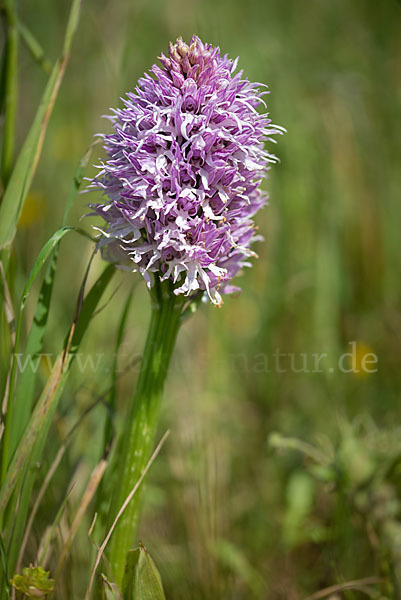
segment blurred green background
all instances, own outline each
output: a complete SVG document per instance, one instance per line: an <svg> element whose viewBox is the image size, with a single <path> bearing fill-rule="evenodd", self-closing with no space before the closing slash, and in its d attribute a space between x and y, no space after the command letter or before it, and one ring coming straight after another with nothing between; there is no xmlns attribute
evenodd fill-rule
<svg viewBox="0 0 401 600"><path fill-rule="evenodd" d="M165 395L162 432L171 427L171 435L151 473L141 537L160 569L168 599L302 599L325 587L363 578L379 578L331 598L363 598L368 591L378 598L401 598L400 468L397 461L401 450L400 406L401 268L400 234L401 220L401 5L395 0L215 0L125 1L85 0L72 55L51 122L32 192L21 219L16 248L21 286L41 245L60 224L67 193L78 161L98 131L110 131L103 117L179 35L188 40L194 32L232 57L240 56L240 65L249 79L269 84L268 108L274 122L288 129L274 149L280 158L266 183L271 203L256 219L266 241L258 246L259 259L238 282L244 290L239 298L227 298L222 309L204 306L183 328ZM47 454L49 463L68 429L91 401L107 389L119 314L136 276L121 275L101 313L95 317L85 342L85 353L101 356L101 369L75 369L58 415ZM38 540L74 481L70 502L72 506L99 454L105 411L100 407L82 424L48 494L34 533ZM46 352L57 352L72 316L76 297L91 250L87 243L65 240L62 248ZM53 59L59 52L69 4L66 0L20 0L20 14ZM20 102L18 133L22 143L47 78L25 50L20 51ZM149 312L147 292L138 281L121 360L122 368L141 351ZM89 569L87 532L91 515L77 540L66 577L65 598L81 598ZM120 378L118 427L132 394L136 375L134 368ZM77 224L96 194L79 196L71 223ZM375 373L362 371L363 355L376 354ZM344 358L345 373L338 368L339 357L355 348L354 356ZM314 373L314 353L327 354ZM102 152L97 145L92 156L95 164ZM90 279L103 267L99 258Z"/></svg>

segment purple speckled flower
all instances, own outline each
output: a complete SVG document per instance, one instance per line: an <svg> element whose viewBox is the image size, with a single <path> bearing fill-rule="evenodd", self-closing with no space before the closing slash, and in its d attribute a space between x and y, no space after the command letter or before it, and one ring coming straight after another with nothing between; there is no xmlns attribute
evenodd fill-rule
<svg viewBox="0 0 401 600"><path fill-rule="evenodd" d="M188 46L180 39L169 48L169 55L160 57L162 67L154 65L139 81L137 87L123 99L123 108L112 111L113 133L104 136L108 158L89 186L103 189L105 202L90 205L106 222L99 244L104 257L124 268L141 272L150 288L155 277L173 280L175 294L190 295L198 290L205 290L214 304L222 304L220 293L229 293L238 290L229 283L242 267L249 266L248 258L256 255L249 247L258 239L252 217L266 202L268 196L258 189L270 163L278 160L264 149L264 141L272 141L271 135L283 132L281 128L273 125L267 115L258 113L257 108L263 102L259 84L251 83L239 73L234 74L238 62L220 55L220 50L202 42L195 35Z"/></svg>

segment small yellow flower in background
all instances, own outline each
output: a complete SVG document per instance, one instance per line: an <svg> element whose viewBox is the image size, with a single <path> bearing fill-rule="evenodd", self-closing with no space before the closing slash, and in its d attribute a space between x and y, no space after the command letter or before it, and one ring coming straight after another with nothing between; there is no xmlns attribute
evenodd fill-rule
<svg viewBox="0 0 401 600"><path fill-rule="evenodd" d="M358 340L351 343L352 349L348 355L349 369L356 377L365 377L368 375L377 371L377 356L373 351L372 347L362 341Z"/></svg>
<svg viewBox="0 0 401 600"><path fill-rule="evenodd" d="M44 195L40 192L32 192L27 196L19 221L19 226L25 229L37 224L43 217L46 210L46 201Z"/></svg>

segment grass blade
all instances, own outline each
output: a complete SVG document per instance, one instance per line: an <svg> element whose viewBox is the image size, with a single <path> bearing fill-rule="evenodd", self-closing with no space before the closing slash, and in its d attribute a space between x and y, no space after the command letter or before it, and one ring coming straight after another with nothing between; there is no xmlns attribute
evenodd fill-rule
<svg viewBox="0 0 401 600"><path fill-rule="evenodd" d="M5 592L7 598L10 598L10 591L11 591L8 574L7 563L7 559L5 549L3 543L2 536L0 536L0 548L1 560L2 568L4 575L4 583L5 587L4 594Z"/></svg>
<svg viewBox="0 0 401 600"><path fill-rule="evenodd" d="M20 311L24 309L28 296L33 284L36 279L38 274L56 246L57 246L63 237L68 233L72 231L76 232L90 240L93 241L93 238L86 232L80 228L72 227L62 227L52 235L40 251L29 276L22 295L20 307Z"/></svg>
<svg viewBox="0 0 401 600"><path fill-rule="evenodd" d="M4 187L6 186L11 172L14 158L15 135L18 94L18 37L17 20L14 0L7 0L4 4L4 13L6 32L4 74L4 109L5 115L3 144L1 162L1 177Z"/></svg>
<svg viewBox="0 0 401 600"><path fill-rule="evenodd" d="M41 250L33 266L22 294L16 325L15 341L13 357L10 378L2 405L3 419L5 419L4 434L4 438L2 448L2 480L3 482L7 470L10 454L10 435L14 409L13 402L17 368L19 353L19 346L22 321L22 313L31 289L38 275L44 264L51 254L53 250L67 233L74 231L92 240L86 232L78 228L68 227L62 227L51 236ZM7 401L11 398L11 402Z"/></svg>
<svg viewBox="0 0 401 600"><path fill-rule="evenodd" d="M102 400L102 398L98 398L95 402L88 407L79 418L67 435L60 447L46 474L45 478L41 486L30 513L28 522L24 532L24 536L20 548L16 570L19 572L22 567L22 562L26 547L31 534L33 524L40 505L43 499L49 485L66 451L68 446L77 430L83 422L85 418ZM41 561L38 562L42 565Z"/></svg>
<svg viewBox="0 0 401 600"><path fill-rule="evenodd" d="M40 155L48 122L51 115L68 60L72 40L77 27L81 0L73 0L66 32L62 54L56 63L51 74L33 123L20 153L6 189L0 209L0 249L9 247L13 241L19 217L21 212L34 175Z"/></svg>
<svg viewBox="0 0 401 600"><path fill-rule="evenodd" d="M70 368L73 362L73 347L76 352L88 327L95 309L112 277L115 271L114 265L108 264L85 298L83 298L86 275L79 294L76 313L73 324L66 339L63 352L34 410L28 426L23 435L13 458L4 484L0 492L0 513L5 508L25 464L33 465L40 462L51 423L69 374ZM16 526L12 536L9 540L10 546L8 553L9 571L13 572L21 544L28 512L31 495L36 475L36 469L28 469L21 495Z"/></svg>
<svg viewBox="0 0 401 600"><path fill-rule="evenodd" d="M22 358L24 364L27 357L34 362L39 360L39 355L43 348L43 343L49 312L53 286L57 263L58 245L53 251L53 255L46 271L40 291L35 313L27 341L24 354ZM29 419L32 410L37 374L37 369L31 368L26 368L19 374L14 403L14 416L11 422L10 441L10 456L12 456Z"/></svg>
<svg viewBox="0 0 401 600"><path fill-rule="evenodd" d="M42 285L32 324L29 332L24 355L31 357L34 362L38 357L43 348L43 344L49 313L58 257L59 245L54 248ZM25 369L20 375L16 389L15 404L15 417L12 421L10 439L10 455L12 455L28 422L33 403L37 370L33 369ZM75 199L81 185L84 171L89 162L93 147L98 143L97 139L88 149L80 160L73 179L67 199L62 224L66 225Z"/></svg>
<svg viewBox="0 0 401 600"><path fill-rule="evenodd" d="M5 508L21 472L32 451L36 440L48 416L51 412L64 365L64 357L60 356L53 372L46 385L26 431L23 436L5 477L3 485L0 492L0 512L2 512Z"/></svg>

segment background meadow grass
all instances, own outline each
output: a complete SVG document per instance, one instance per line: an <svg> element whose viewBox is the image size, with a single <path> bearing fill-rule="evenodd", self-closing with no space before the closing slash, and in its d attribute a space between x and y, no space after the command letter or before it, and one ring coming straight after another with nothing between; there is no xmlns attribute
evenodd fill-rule
<svg viewBox="0 0 401 600"><path fill-rule="evenodd" d="M101 119L177 36L187 39L194 33L239 60L248 78L269 84L268 107L274 122L286 127L289 132L278 140L277 153L281 160L266 183L272 202L257 218L265 242L257 247L260 258L241 278L242 296L226 299L223 309L204 307L183 327L165 395L161 434L170 426L171 434L148 479L141 537L161 571L167 599L302 599L325 587L370 578L353 590L332 593L331 598L401 598L400 360L401 280L400 230L401 6L396 0L291 0L124 2L85 0L65 77L51 120L36 177L22 215L14 249L15 297L20 295L33 261L43 244L61 224L66 199L77 164L97 132L107 130L108 122ZM40 484L67 433L89 405L109 389L119 318L130 289L135 289L120 358L121 372L141 353L149 314L149 302L145 286L134 276L117 273L79 351L99 362L96 369L74 366L50 433L38 480ZM105 410L101 403L81 422L42 502L23 563L34 561L39 543L66 498L65 509L47 566L54 567L62 540L102 450ZM93 247L86 239L68 238L62 242L44 352L58 353L74 313L76 298ZM70 2L42 0L31 3L21 0L18 11L53 60L59 51ZM91 505L68 557L56 598L83 598L92 562L87 532L96 507ZM19 80L18 143L22 143L36 110L47 77L21 47ZM379 357L376 373L342 373L336 366L339 356L348 351L355 340L358 358L371 351ZM302 367L300 354L327 353L320 372L291 372L289 357L281 357L281 372L274 366L276 352L295 355L297 370ZM135 381L137 366L119 375L115 428L121 424ZM78 196L68 223L76 226L94 194ZM49 376L48 365L42 360L38 388L40 392ZM91 284L105 267L97 256L89 277ZM36 288L28 302L25 329L32 320ZM92 163L102 154L99 146L94 147ZM2 355L2 380L9 364Z"/></svg>

